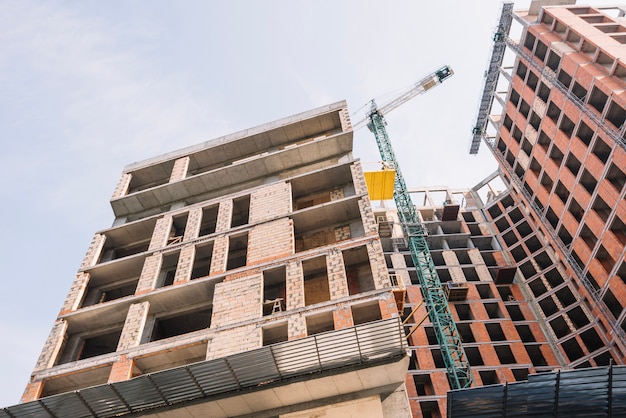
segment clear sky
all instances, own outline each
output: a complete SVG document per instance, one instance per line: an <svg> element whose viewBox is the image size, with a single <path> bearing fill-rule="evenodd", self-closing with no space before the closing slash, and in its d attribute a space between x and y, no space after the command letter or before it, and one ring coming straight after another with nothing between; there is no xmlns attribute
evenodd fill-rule
<svg viewBox="0 0 626 418"><path fill-rule="evenodd" d="M441 185L469 188L494 170L496 165L485 146L477 156L469 156L468 149L492 38L502 4L495 0L380 1L288 0L246 1L87 0L65 1L2 0L0 6L0 173L3 183L1 212L4 220L0 242L0 264L3 274L0 298L0 407L17 403L94 233L110 226L114 218L108 202L124 165L346 98L353 113L374 97L381 101L443 65L450 65L456 74L440 86L388 114L389 133L408 186ZM365 129L355 133L355 155L368 164L379 160L373 136ZM529 2L522 1L517 8L525 8Z"/></svg>

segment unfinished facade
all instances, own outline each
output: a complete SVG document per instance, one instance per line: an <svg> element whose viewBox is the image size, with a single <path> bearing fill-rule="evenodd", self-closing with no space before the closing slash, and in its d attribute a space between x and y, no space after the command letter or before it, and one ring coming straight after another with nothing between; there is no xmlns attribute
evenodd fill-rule
<svg viewBox="0 0 626 418"><path fill-rule="evenodd" d="M43 408L55 416L106 416L152 411L161 416L205 416L298 417L332 408L352 414L395 417L409 414L404 381L408 360L405 341L361 167L352 156L352 131L345 102L340 102L125 167L111 201L115 219L112 227L96 233L43 349L22 399L23 403L6 409L15 417ZM106 399L108 408L98 409Z"/></svg>

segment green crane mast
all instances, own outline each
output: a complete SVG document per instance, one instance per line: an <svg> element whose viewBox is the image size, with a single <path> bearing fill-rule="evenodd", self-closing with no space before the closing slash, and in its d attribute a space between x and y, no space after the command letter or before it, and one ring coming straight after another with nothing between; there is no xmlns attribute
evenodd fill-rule
<svg viewBox="0 0 626 418"><path fill-rule="evenodd" d="M469 364L463 348L460 336L448 307L448 301L435 267L426 239L427 232L419 217L406 186L385 127L384 114L404 103L408 100L440 84L454 73L448 66L444 66L416 83L410 90L379 109L373 99L365 120L354 125L358 128L365 122L375 137L384 165L396 171L394 186L394 200L405 237L406 237L413 262L417 269L417 273L425 306L432 324L446 367L451 389L459 389L471 386L473 379Z"/></svg>

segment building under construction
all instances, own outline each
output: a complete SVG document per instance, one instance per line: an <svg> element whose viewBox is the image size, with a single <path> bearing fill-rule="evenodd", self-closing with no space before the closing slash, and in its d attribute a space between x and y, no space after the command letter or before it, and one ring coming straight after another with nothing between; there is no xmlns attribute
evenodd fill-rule
<svg viewBox="0 0 626 418"><path fill-rule="evenodd" d="M512 3L503 3L469 152L475 154L484 143L497 159L500 170L472 189L406 188L381 122L383 115L373 107L368 121L388 170L395 174L395 205L376 203L382 197L373 192L352 149L353 126L343 101L126 166L110 202L115 217L112 227L96 232L38 360L20 404L0 409L0 417L100 417L123 416L183 417L307 417L312 416L445 417L448 391L523 381L536 374L625 363L626 347L626 202L626 22L623 8L600 9L574 4L542 7L545 2L532 2L529 10L513 11ZM418 95L434 85L422 82ZM448 74L435 73L440 83ZM512 35L517 24L519 40Z"/></svg>

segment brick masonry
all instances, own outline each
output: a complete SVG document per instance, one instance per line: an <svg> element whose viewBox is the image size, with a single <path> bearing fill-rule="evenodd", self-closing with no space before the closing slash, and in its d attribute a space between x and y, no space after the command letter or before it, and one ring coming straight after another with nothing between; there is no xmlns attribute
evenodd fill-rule
<svg viewBox="0 0 626 418"><path fill-rule="evenodd" d="M195 253L195 245L187 245L181 249L179 257L174 280L174 284L179 284L187 282L190 280Z"/></svg>
<svg viewBox="0 0 626 418"><path fill-rule="evenodd" d="M34 372L46 369L52 367L56 360L63 345L68 327L68 322L62 319L57 319L54 324L46 341L36 364L34 368Z"/></svg>
<svg viewBox="0 0 626 418"><path fill-rule="evenodd" d="M125 355L121 355L119 360L113 364L112 368L109 375L108 381L109 385L111 383L123 381L127 380L133 377L134 361L133 359L129 358Z"/></svg>
<svg viewBox="0 0 626 418"><path fill-rule="evenodd" d="M388 272L381 244L379 240L373 240L366 245L369 260L372 271L375 289L382 289L390 286Z"/></svg>
<svg viewBox="0 0 626 418"><path fill-rule="evenodd" d="M153 254L155 255L148 256L144 262L142 270L137 286L135 293L138 294L143 294L149 292L155 288L157 279L159 274L162 262L162 254Z"/></svg>
<svg viewBox="0 0 626 418"><path fill-rule="evenodd" d="M210 270L210 275L220 274L226 271L227 261L227 256L229 240L228 236L222 235L216 237L214 241Z"/></svg>
<svg viewBox="0 0 626 418"><path fill-rule="evenodd" d="M146 300L145 302L138 303L131 305L128 311L117 348L117 351L125 350L139 345L145 325L150 305Z"/></svg>
<svg viewBox="0 0 626 418"><path fill-rule="evenodd" d="M192 240L198 237L202 220L202 208L197 207L190 210L189 213L186 227L185 232L183 239L184 242Z"/></svg>
<svg viewBox="0 0 626 418"><path fill-rule="evenodd" d="M130 173L124 173L120 178L111 198L113 200L121 197L127 194L129 189L130 184L132 177Z"/></svg>
<svg viewBox="0 0 626 418"><path fill-rule="evenodd" d="M362 168L361 163L357 161L350 167L352 175L352 179L354 184L356 194L366 194L368 191L367 186L363 172Z"/></svg>
<svg viewBox="0 0 626 418"><path fill-rule="evenodd" d="M59 314L59 316L74 310L78 309L84 296L89 282L90 274L85 272L79 272L75 277Z"/></svg>
<svg viewBox="0 0 626 418"><path fill-rule="evenodd" d="M256 325L254 324L234 328L222 330L213 334L209 337L206 360L210 360L227 356L233 354L248 351L256 348L260 348L262 344L262 329Z"/></svg>
<svg viewBox="0 0 626 418"><path fill-rule="evenodd" d="M84 257L79 269L84 269L95 265L98 261L103 247L106 239L105 235L99 234L95 234Z"/></svg>
<svg viewBox="0 0 626 418"><path fill-rule="evenodd" d="M286 292L287 296L286 305L286 309L289 310L300 308L305 306L304 291L304 281L302 265L300 261L292 261L287 265L286 272Z"/></svg>
<svg viewBox="0 0 626 418"><path fill-rule="evenodd" d="M346 274L342 252L336 250L330 252L326 259L327 271L329 284L330 296L331 300L334 300L349 296Z"/></svg>
<svg viewBox="0 0 626 418"><path fill-rule="evenodd" d="M374 214L368 197L365 196L358 201L359 208L363 224L364 230L366 235L378 235L378 228Z"/></svg>
<svg viewBox="0 0 626 418"><path fill-rule="evenodd" d="M299 313L290 316L288 322L288 340L293 340L305 337L307 336L306 319L304 315Z"/></svg>
<svg viewBox="0 0 626 418"><path fill-rule="evenodd" d="M294 242L293 221L288 218L283 218L275 221L264 223L256 226L251 229L248 237L249 243L247 257L247 264L250 265L261 262L288 256L294 254Z"/></svg>
<svg viewBox="0 0 626 418"><path fill-rule="evenodd" d="M217 219L216 226L216 233L227 231L231 226L232 219L233 201L231 200L225 200L220 202L219 206Z"/></svg>
<svg viewBox="0 0 626 418"><path fill-rule="evenodd" d="M279 182L264 187L253 192L250 198L250 204L249 223L253 224L259 222L272 219L289 214L292 210L291 185L285 182Z"/></svg>
<svg viewBox="0 0 626 418"><path fill-rule="evenodd" d="M170 183L181 180L185 178L187 174L190 160L190 156L188 156L177 159L175 162L169 180Z"/></svg>
<svg viewBox="0 0 626 418"><path fill-rule="evenodd" d="M352 327L354 323L350 307L342 307L333 311L333 319L335 331L336 330Z"/></svg>
<svg viewBox="0 0 626 418"><path fill-rule="evenodd" d="M169 215L158 219L155 226L151 240L149 246L148 251L153 251L157 249L161 248L165 246L171 230L173 219L171 215Z"/></svg>
<svg viewBox="0 0 626 418"><path fill-rule="evenodd" d="M245 321L260 318L262 315L262 274L257 273L248 276L238 277L232 280L227 280L223 282L216 284L215 288L213 309L211 327L216 328L232 325Z"/></svg>

